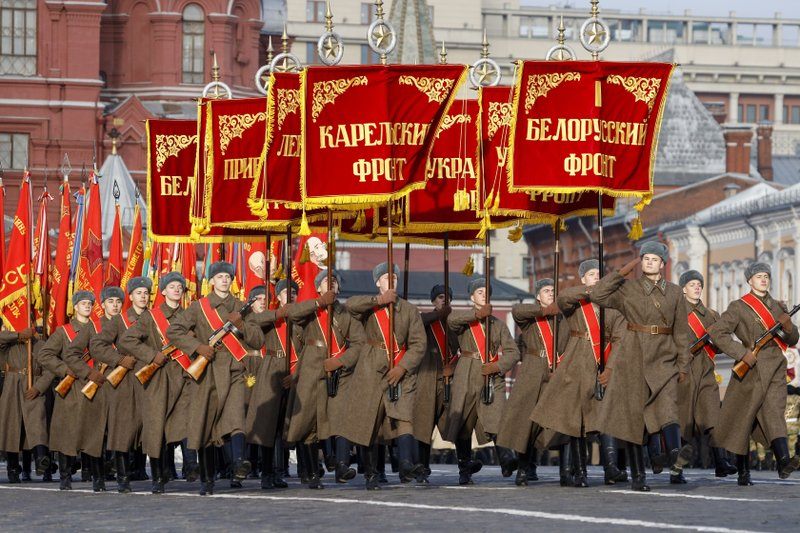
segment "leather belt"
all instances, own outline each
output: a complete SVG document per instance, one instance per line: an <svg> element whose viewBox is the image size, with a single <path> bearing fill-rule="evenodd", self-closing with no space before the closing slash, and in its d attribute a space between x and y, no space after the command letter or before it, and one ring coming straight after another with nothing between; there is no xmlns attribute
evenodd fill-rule
<svg viewBox="0 0 800 533"><path fill-rule="evenodd" d="M7 363L4 367L4 368L3 372L7 374L16 374L27 375L27 368L16 368L10 367Z"/></svg>
<svg viewBox="0 0 800 533"><path fill-rule="evenodd" d="M365 342L369 345L380 349L385 350L387 349L385 343L381 341L379 341L369 340L369 339ZM404 350L406 347L403 345L398 347L399 350Z"/></svg>
<svg viewBox="0 0 800 533"><path fill-rule="evenodd" d="M584 331L570 330L569 335L571 336L569 337L579 338L592 341L590 335L588 331Z"/></svg>
<svg viewBox="0 0 800 533"><path fill-rule="evenodd" d="M286 354L283 350L277 350L265 349L264 351L265 355L266 355L278 358L285 358Z"/></svg>
<svg viewBox="0 0 800 533"><path fill-rule="evenodd" d="M479 360L483 360L479 352L465 351L461 351L460 353L460 357L465 358L463 357L470 358Z"/></svg>
<svg viewBox="0 0 800 533"><path fill-rule="evenodd" d="M665 327L654 325L643 325L632 323L627 323L627 329L631 331L646 333L652 335L670 335L673 333L673 329L670 327Z"/></svg>
<svg viewBox="0 0 800 533"><path fill-rule="evenodd" d="M534 356L542 358L546 358L547 357L547 353L545 349L542 349L538 351L527 351L523 353L523 355L527 355Z"/></svg>

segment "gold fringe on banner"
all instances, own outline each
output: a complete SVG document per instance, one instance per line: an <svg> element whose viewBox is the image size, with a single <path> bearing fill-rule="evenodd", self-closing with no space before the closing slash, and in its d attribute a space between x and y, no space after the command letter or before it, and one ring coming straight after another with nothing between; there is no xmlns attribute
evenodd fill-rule
<svg viewBox="0 0 800 533"><path fill-rule="evenodd" d="M468 277L472 276L474 273L474 260L472 256L470 256L467 262L463 268L462 270L462 274Z"/></svg>
<svg viewBox="0 0 800 533"><path fill-rule="evenodd" d="M639 240L643 235L643 227L641 219L641 213L646 206L649 205L652 200L652 194L648 194L642 196L639 202L636 203L633 207L637 214L633 220L631 229L628 234L628 238L633 241Z"/></svg>
<svg viewBox="0 0 800 533"><path fill-rule="evenodd" d="M519 241L522 237L523 232L523 228L521 224L518 225L510 229L508 233L508 240L515 243Z"/></svg>

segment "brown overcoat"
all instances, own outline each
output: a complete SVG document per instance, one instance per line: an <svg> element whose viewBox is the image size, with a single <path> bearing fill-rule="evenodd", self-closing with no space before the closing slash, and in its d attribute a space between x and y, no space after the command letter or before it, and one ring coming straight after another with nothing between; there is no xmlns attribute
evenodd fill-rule
<svg viewBox="0 0 800 533"><path fill-rule="evenodd" d="M692 359L688 379L678 385L678 405L682 438L688 441L705 433L710 433L712 445L715 445L713 429L717 426L720 409L720 397L719 386L715 377L715 363L702 348ZM686 314L695 311L701 322L707 330L720 317L717 312L708 308L701 302L694 306L686 300ZM690 328L687 342L690 347L698 340Z"/></svg>
<svg viewBox="0 0 800 533"><path fill-rule="evenodd" d="M657 433L668 424L679 423L677 403L677 383L679 371L688 374L691 358L687 345L688 325L683 293L678 286L663 279L655 283L644 276L638 279L627 280L616 271L601 278L592 291L593 302L620 312L628 323L619 344L607 366L612 369L609 383L597 414L595 430L632 443L643 443L647 434ZM671 334L654 334L630 330L637 326L671 328Z"/></svg>
<svg viewBox="0 0 800 533"><path fill-rule="evenodd" d="M374 310L379 307L374 296L351 296L345 304L348 311L365 326L365 345L359 356L352 378L352 389L345 392L342 399L347 403L345 411L349 415L337 421L338 434L357 444L366 445L373 443L381 428L376 427L382 411L393 426L396 420L411 425L416 392L416 373L424 357L426 346L425 331L417 307L398 297L395 309L393 328L397 345L407 350L399 365L407 371L401 382L401 394L396 402L390 401L387 394L389 386L386 376L389 370L388 355ZM391 430L381 431L384 439L397 437Z"/></svg>
<svg viewBox="0 0 800 533"><path fill-rule="evenodd" d="M160 458L163 443L176 443L186 437L186 421L190 404L190 396L188 382L191 378L176 361L169 359L164 366L155 372L149 382L144 385L141 406L142 430L141 439L143 452L151 457ZM137 367L151 363L162 348L162 339L151 313L149 309L141 314L135 324L124 332L117 343L121 352L131 355L137 359ZM160 307L169 323L184 310L180 307L173 309L163 302Z"/></svg>
<svg viewBox="0 0 800 533"><path fill-rule="evenodd" d="M196 382L192 379L189 383L191 403L187 418L187 436L189 449L198 449L213 445L222 445L224 437L245 431L245 403L244 364L237 361L222 344L200 379ZM166 336L184 353L195 355L197 347L208 342L214 331L203 314L199 300L194 302L182 313L171 322ZM220 298L214 291L206 297L225 323L229 313L240 310L244 304L229 293L225 298ZM264 341L262 331L248 316L244 321L242 333L244 343L251 346L261 346Z"/></svg>
<svg viewBox="0 0 800 533"><path fill-rule="evenodd" d="M759 351L756 364L742 380L732 376L723 400L718 424L714 431L715 444L741 456L748 453L750 436L763 446L769 446L774 439L787 437L785 414L787 398L786 376L787 362L778 344L772 341ZM752 309L741 300L734 300L709 330L713 342L727 355L738 361L753 347L755 342L766 330ZM761 300L776 318L787 311L782 303L774 299L767 293ZM791 331L787 332L787 342L790 347L798 342L798 328L792 324ZM733 341L732 334L742 342Z"/></svg>
<svg viewBox="0 0 800 533"><path fill-rule="evenodd" d="M27 400L24 396L27 389L27 343L18 342L16 332L2 331L0 335L0 370L4 372L4 378L0 400L0 450L17 454L22 449L30 450L36 445L48 445L48 433L45 400L45 394L53 379L53 374L38 364L38 353L44 343L35 338L31 340L32 345L33 387L39 392L39 396L33 400Z"/></svg>
<svg viewBox="0 0 800 533"><path fill-rule="evenodd" d="M457 335L461 354L456 364L451 386L451 400L448 406L442 437L446 440L453 442L460 438L469 438L474 428L479 444L485 444L499 431L500 423L506 403L505 382L503 375L513 368L520 359L519 350L507 326L494 316L490 316L490 353L497 356L501 375L494 377L494 401L488 405L483 403L481 396L484 380L481 371L483 364L480 358L478 348L470 329L470 324L477 322L474 309L469 311L453 311L448 318L448 328Z"/></svg>

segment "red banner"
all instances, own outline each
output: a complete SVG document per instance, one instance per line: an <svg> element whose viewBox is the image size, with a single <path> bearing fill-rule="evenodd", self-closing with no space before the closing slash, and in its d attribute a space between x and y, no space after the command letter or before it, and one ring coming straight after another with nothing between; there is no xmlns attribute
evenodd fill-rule
<svg viewBox="0 0 800 533"><path fill-rule="evenodd" d="M102 313L100 305L104 278L103 269L102 226L101 204L99 186L96 176L93 172L90 177L90 184L85 218L83 222L83 229L75 279L75 291L86 290L95 293L95 305L93 311L94 316L99 318Z"/></svg>
<svg viewBox="0 0 800 533"><path fill-rule="evenodd" d="M109 253L104 285L109 286L120 286L122 277L123 264L122 249L122 230L121 226L119 205L115 205L115 214L114 225L109 246Z"/></svg>
<svg viewBox="0 0 800 533"><path fill-rule="evenodd" d="M142 237L142 225L140 208L138 204L134 207L134 224L131 234L126 265L125 270L120 283L121 288L125 290L128 282L131 278L142 275L144 263L144 245Z"/></svg>
<svg viewBox="0 0 800 533"><path fill-rule="evenodd" d="M325 207L335 204L342 206L367 206L403 196L415 188L423 187L427 158L434 144L436 133L466 73L466 67L459 65L387 66L309 67L301 74L302 114L302 183L305 207Z"/></svg>
<svg viewBox="0 0 800 533"><path fill-rule="evenodd" d="M67 322L67 304L69 289L70 264L72 260L73 248L73 237L71 223L70 187L68 181L64 180L60 187L61 202L60 211L59 231L55 259L50 272L50 283L51 289L49 303L48 326L47 332L54 332L57 327Z"/></svg>
<svg viewBox="0 0 800 533"><path fill-rule="evenodd" d="M2 308L2 319L5 329L12 331L20 331L31 326L31 311L29 294L31 278L32 240L33 225L32 216L32 200L29 174L25 172L20 189L18 205L13 222L13 226L8 249L8 256L4 264L2 283L0 290L0 308Z"/></svg>
<svg viewBox="0 0 800 533"><path fill-rule="evenodd" d="M618 196L648 196L652 194L652 178L659 130L673 65L653 62L635 63L588 61L525 61L519 70L512 109L512 129L508 142L510 153L508 188L512 191L542 191L566 193L591 190Z"/></svg>

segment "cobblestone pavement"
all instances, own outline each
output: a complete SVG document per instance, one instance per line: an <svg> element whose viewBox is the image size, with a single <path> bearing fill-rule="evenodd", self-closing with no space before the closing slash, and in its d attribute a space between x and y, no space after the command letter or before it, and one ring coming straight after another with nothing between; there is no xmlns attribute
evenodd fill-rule
<svg viewBox="0 0 800 533"><path fill-rule="evenodd" d="M244 489L231 490L226 479L217 482L215 496L198 496L199 483L169 482L166 495L156 496L149 493L149 482L134 482L132 495L114 493L115 483L108 482L109 493L94 494L89 483L73 482L73 492L58 492L56 483L33 482L10 486L0 473L0 530L7 531L22 527L35 531L56 528L69 530L148 531L159 530L274 531L323 529L327 531L401 530L406 531L486 531L500 528L506 531L633 531L642 529L696 531L798 531L800 522L800 478L780 481L774 472L753 472L755 487L737 487L735 478L716 479L708 470L687 470L688 486L670 486L667 475L649 476L652 493L631 493L627 484L610 487L602 484L602 470L591 467L589 489L560 488L555 467L540 467L540 480L523 489L514 486L512 479L501 478L498 467L486 467L475 476L475 486L457 487L457 471L453 465L435 465L429 486L399 484L396 475L389 475L389 483L379 492L365 492L361 475L346 485L333 484L329 473L323 479L326 489L313 491L301 486L296 477L289 478L290 489L261 491L258 479L246 479Z"/></svg>

